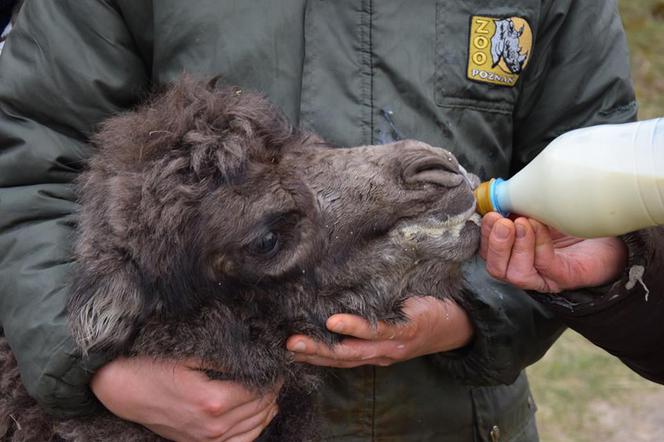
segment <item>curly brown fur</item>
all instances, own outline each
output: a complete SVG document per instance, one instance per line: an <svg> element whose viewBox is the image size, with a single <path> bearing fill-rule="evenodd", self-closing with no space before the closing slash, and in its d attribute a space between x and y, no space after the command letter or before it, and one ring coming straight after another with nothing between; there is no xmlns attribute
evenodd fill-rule
<svg viewBox="0 0 664 442"><path fill-rule="evenodd" d="M306 399L318 380L315 369L290 361L284 348L288 335L305 333L332 345L339 339L324 328L326 318L337 312L357 314L373 321L403 321L402 304L409 295L457 296L463 283L458 265L476 251L479 236L471 190L477 178L465 173L449 152L414 141L335 150L314 135L293 130L275 108L259 95L184 78L134 111L108 120L94 140L98 149L78 183L82 207L76 251L78 267L69 308L72 331L83 352L101 351L114 355L147 355L164 359L194 358L203 362L209 373L236 380L261 391L284 379L279 415L263 436L270 440L311 440L314 436L311 403ZM90 421L79 420L56 428L58 438L83 441ZM99 431L108 429L114 418L104 415ZM126 432L136 431L136 426L126 425Z"/></svg>
<svg viewBox="0 0 664 442"><path fill-rule="evenodd" d="M49 441L54 422L36 403L29 395L21 383L17 363L5 338L0 334L0 440L4 442L28 442Z"/></svg>

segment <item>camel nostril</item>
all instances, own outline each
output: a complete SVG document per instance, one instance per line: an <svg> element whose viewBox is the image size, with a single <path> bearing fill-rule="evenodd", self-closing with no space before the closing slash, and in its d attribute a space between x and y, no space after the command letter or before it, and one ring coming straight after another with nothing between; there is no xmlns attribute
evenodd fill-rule
<svg viewBox="0 0 664 442"><path fill-rule="evenodd" d="M455 187L459 185L464 181L464 177L458 166L454 161L438 156L429 156L419 158L413 161L406 162L402 175L405 182L410 184L423 183L431 183L446 187Z"/></svg>

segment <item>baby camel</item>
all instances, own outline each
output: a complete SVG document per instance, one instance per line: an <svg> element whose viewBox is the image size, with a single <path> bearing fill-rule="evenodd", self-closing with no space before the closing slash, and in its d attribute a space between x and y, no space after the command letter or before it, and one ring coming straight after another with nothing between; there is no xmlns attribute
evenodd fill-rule
<svg viewBox="0 0 664 442"><path fill-rule="evenodd" d="M461 297L462 285L460 263L475 254L480 236L472 191L478 179L464 171L450 152L411 140L385 145L335 149L313 134L295 130L261 95L183 78L135 110L107 120L94 140L97 150L78 183L81 211L75 252L77 263L69 306L71 330L83 354L100 351L110 355L143 355L166 359L193 359L201 361L210 377L238 380L250 388L267 390L280 379L285 380L279 399L280 412L260 440L310 440L315 438L315 418L309 395L316 384L317 369L290 361L284 344L291 334L306 334L333 345L339 338L325 330L326 317L341 312L359 315L371 321L403 321L402 305L407 296ZM4 337L0 337L0 441L161 440L146 429L108 414L62 421L47 416L27 394L20 382L14 358Z"/></svg>

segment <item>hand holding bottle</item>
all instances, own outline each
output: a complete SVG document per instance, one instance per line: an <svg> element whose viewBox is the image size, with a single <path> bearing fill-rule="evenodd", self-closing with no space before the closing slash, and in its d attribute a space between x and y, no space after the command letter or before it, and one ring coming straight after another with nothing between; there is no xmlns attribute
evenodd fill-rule
<svg viewBox="0 0 664 442"><path fill-rule="evenodd" d="M483 217L480 254L486 263L488 273L494 277L524 289L548 293L557 293L565 290L603 285L617 279L622 273L626 265L627 255L626 245L617 237L609 237L590 239L583 239L565 235L535 220L521 217L513 221L495 212L491 212Z"/></svg>

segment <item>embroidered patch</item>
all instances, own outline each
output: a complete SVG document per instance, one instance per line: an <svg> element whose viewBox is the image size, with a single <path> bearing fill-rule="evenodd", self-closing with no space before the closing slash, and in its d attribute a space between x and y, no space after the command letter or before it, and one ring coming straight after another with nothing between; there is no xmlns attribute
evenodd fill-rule
<svg viewBox="0 0 664 442"><path fill-rule="evenodd" d="M533 38L530 26L525 19L517 17L501 18L478 16L472 16L471 21L469 43L469 55L467 77L471 80L504 86L512 87L516 85L520 75L530 59Z"/></svg>

